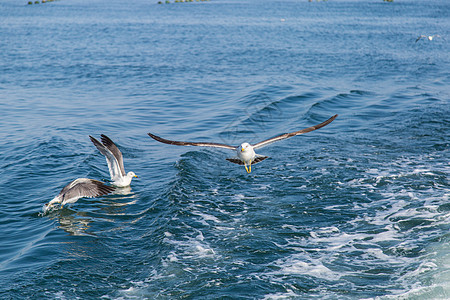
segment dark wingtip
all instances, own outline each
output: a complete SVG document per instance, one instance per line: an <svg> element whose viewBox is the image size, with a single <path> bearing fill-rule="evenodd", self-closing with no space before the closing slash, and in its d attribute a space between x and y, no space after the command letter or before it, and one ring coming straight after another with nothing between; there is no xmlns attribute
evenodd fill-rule
<svg viewBox="0 0 450 300"><path fill-rule="evenodd" d="M314 125L314 130L319 129L329 124L333 121L338 117L338 114L335 114L335 115L331 117L327 120L323 122L322 123L315 126Z"/></svg>
<svg viewBox="0 0 450 300"><path fill-rule="evenodd" d="M331 121L330 122L335 120L338 116L338 114L336 114L330 118Z"/></svg>
<svg viewBox="0 0 450 300"><path fill-rule="evenodd" d="M114 187L104 185L104 189L106 193L104 194L108 194L116 190L116 188Z"/></svg>
<svg viewBox="0 0 450 300"><path fill-rule="evenodd" d="M93 137L94 136L89 135L90 139L94 144L94 145L98 144L101 145L101 144L98 140Z"/></svg>
<svg viewBox="0 0 450 300"><path fill-rule="evenodd" d="M155 135L151 133L148 133L149 136L153 139L159 142L169 144L173 144L177 145L178 143L179 142L171 141L167 140Z"/></svg>
<svg viewBox="0 0 450 300"><path fill-rule="evenodd" d="M105 195L109 194L114 191L115 191L115 187L105 185L103 182L94 180L93 182L96 184L100 192L100 195Z"/></svg>
<svg viewBox="0 0 450 300"><path fill-rule="evenodd" d="M103 134L101 134L101 138L102 142L105 146L113 145L114 143L109 137Z"/></svg>

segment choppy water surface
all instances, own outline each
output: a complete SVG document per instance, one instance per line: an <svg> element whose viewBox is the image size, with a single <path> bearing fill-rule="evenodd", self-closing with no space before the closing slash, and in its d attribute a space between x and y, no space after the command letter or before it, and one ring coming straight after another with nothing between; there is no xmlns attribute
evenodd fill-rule
<svg viewBox="0 0 450 300"><path fill-rule="evenodd" d="M0 2L0 187L0 299L48 298L161 299L440 299L450 298L449 109L450 90L449 21L450 2L444 0L384 2L380 1L215 1L157 5L157 1L64 0L29 6L25 1L8 0ZM90 142L88 135L98 136L102 133L113 139L124 153L125 168L139 175L128 191L94 199L85 199L42 217L41 206L53 198L65 184L80 176L109 181L105 159ZM148 138L147 131L172 139L238 144L244 141L255 142L283 133L317 124L338 113L339 117L325 128L271 145L258 151L272 158L254 166L251 174L224 159L234 154L225 150L169 146ZM414 41L420 35L440 34L441 38Z"/></svg>

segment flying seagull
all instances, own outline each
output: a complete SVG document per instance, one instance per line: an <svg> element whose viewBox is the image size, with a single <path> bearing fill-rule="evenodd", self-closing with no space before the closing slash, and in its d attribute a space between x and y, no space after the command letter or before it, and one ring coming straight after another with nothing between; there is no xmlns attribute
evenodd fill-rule
<svg viewBox="0 0 450 300"><path fill-rule="evenodd" d="M106 195L110 193L116 189L110 186L107 186L102 182L96 180L85 178L78 178L67 184L55 198L48 203L44 205L43 210L45 214L49 210L57 203L61 203L61 209L65 204L74 203L80 198L85 197L91 198Z"/></svg>
<svg viewBox="0 0 450 300"><path fill-rule="evenodd" d="M131 171L127 173L125 172L122 153L110 138L102 134L101 139L102 143L101 143L93 137L89 136L91 140L96 147L106 158L111 179L114 185L118 187L125 187L129 186L133 177L138 177L135 173Z"/></svg>
<svg viewBox="0 0 450 300"><path fill-rule="evenodd" d="M151 133L148 133L149 136L159 142L173 145L184 146L199 146L208 147L223 148L236 151L238 157L232 158L227 158L227 160L235 164L244 165L247 173L251 173L251 165L258 163L269 157L257 154L256 154L254 150L268 145L274 142L286 139L295 136L316 130L327 125L333 121L338 116L337 114L324 122L314 126L294 132L282 134L277 136L252 145L246 142L237 147L225 144L218 143L198 142L185 142L168 140L155 135Z"/></svg>
<svg viewBox="0 0 450 300"><path fill-rule="evenodd" d="M439 35L434 35L430 36L422 35L418 37L415 42L418 42L421 38L425 38L429 40L430 41L434 40L432 39L436 37L442 37Z"/></svg>

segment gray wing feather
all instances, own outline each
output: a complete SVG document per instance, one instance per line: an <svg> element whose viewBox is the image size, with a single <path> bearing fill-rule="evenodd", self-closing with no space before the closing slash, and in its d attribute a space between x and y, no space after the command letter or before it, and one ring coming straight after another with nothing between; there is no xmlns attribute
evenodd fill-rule
<svg viewBox="0 0 450 300"><path fill-rule="evenodd" d="M108 164L108 168L110 173L111 179L114 180L118 177L123 176L125 175L124 171L122 171L120 164L113 152L93 137L89 136L91 140L96 147L106 158Z"/></svg>
<svg viewBox="0 0 450 300"><path fill-rule="evenodd" d="M217 143L199 142L187 142L168 140L160 137L150 133L148 133L149 136L159 142L172 145L185 146L197 146L208 147L223 148L227 149L234 150L238 147L236 147L224 144Z"/></svg>
<svg viewBox="0 0 450 300"><path fill-rule="evenodd" d="M60 194L62 194L63 201L65 200L84 197L96 197L108 194L116 189L113 187L104 185L104 183L99 181L85 178L80 178L73 181L63 188Z"/></svg>
<svg viewBox="0 0 450 300"><path fill-rule="evenodd" d="M260 148L268 145L274 142L289 138L295 136L313 131L323 127L327 125L333 121L338 115L337 114L327 120L326 121L314 126L312 126L308 128L300 130L295 132L282 134L278 136L265 140L254 145L253 146L254 149Z"/></svg>
<svg viewBox="0 0 450 300"><path fill-rule="evenodd" d="M123 176L125 176L126 175L124 167L123 158L122 153L111 139L105 135L101 134L101 140L104 146L108 149L109 149L116 159L119 165L120 170Z"/></svg>

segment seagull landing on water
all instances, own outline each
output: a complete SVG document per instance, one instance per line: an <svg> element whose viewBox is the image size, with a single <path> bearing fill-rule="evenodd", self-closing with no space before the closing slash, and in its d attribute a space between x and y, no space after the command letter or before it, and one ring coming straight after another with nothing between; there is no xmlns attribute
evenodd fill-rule
<svg viewBox="0 0 450 300"><path fill-rule="evenodd" d="M74 203L80 198L85 197L89 198L101 196L106 195L110 193L116 189L110 186L107 186L102 182L96 180L85 178L79 178L66 185L56 197L48 203L43 206L43 212L45 213L56 205L57 203L60 204L61 209L65 204Z"/></svg>
<svg viewBox="0 0 450 300"><path fill-rule="evenodd" d="M111 139L105 135L101 134L101 139L102 143L101 143L93 137L89 136L91 140L96 147L106 158L107 163L113 185L120 187L126 187L130 185L132 178L138 177L134 172L130 172L126 173L124 168L123 157L121 152Z"/></svg>
<svg viewBox="0 0 450 300"><path fill-rule="evenodd" d="M429 40L430 41L431 41L435 38L438 37L442 37L439 35L434 35L430 36L422 35L418 37L415 42L418 42L421 38L425 38Z"/></svg>
<svg viewBox="0 0 450 300"><path fill-rule="evenodd" d="M294 132L282 134L277 136L252 145L246 142L237 147L231 146L226 144L202 142L185 142L168 140L152 134L148 133L149 136L159 142L173 145L184 146L199 146L208 147L223 148L236 151L238 157L232 158L228 158L227 160L235 164L244 165L247 173L251 173L251 165L258 163L269 157L261 155L255 153L255 149L261 148L274 142L289 138L298 135L313 131L325 126L332 122L338 115L337 114L324 122L314 126Z"/></svg>

